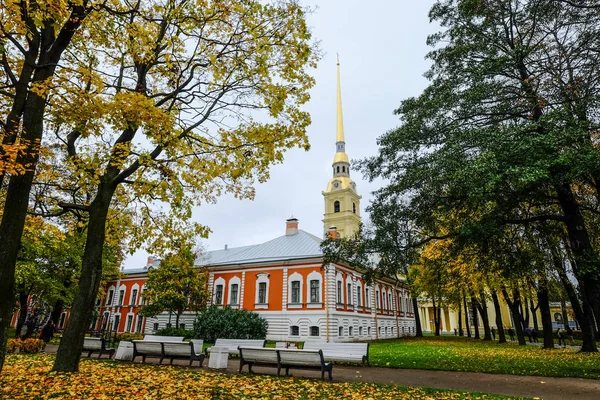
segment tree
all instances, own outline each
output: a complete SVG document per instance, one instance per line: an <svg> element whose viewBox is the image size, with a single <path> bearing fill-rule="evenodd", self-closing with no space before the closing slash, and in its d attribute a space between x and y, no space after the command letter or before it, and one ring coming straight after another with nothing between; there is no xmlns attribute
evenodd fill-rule
<svg viewBox="0 0 600 400"><path fill-rule="evenodd" d="M600 154L595 146L597 142L600 71L597 54L600 35L597 11L577 9L561 3L541 0L521 1L446 0L435 3L429 17L442 25L442 31L429 37L428 42L435 47L428 56L434 64L425 76L432 82L419 97L404 100L397 111L402 125L379 138L379 155L362 161L362 169L371 180L382 176L390 183L376 193L383 203L386 198L405 198L400 204L414 230L426 235L423 240L432 240L442 237L469 239L474 243L501 233L505 226L528 226L535 223L557 224L568 234L568 246L577 267L573 272L577 279L588 327L593 326L593 308L599 304L600 261L590 232L598 210ZM438 215L460 215L461 222L447 232L440 230ZM582 351L597 351L592 329L584 328Z"/></svg>
<svg viewBox="0 0 600 400"><path fill-rule="evenodd" d="M158 268L149 270L144 297L148 300L149 304L142 307L139 312L142 315L152 317L166 311L170 314L175 312L176 320L175 327L179 329L179 320L184 311L200 311L205 307L208 296L207 287L207 269L193 265L197 256L190 245L183 245L181 249L168 255L162 259Z"/></svg>
<svg viewBox="0 0 600 400"><path fill-rule="evenodd" d="M120 3L103 13L93 14L94 20L74 42L59 80L62 84L50 101L52 109L50 119L59 160L66 164L70 175L61 187L82 186L89 197L86 201L73 203L57 192L53 200L57 208L81 210L89 215L87 235L78 290L56 359L54 370L77 371L84 335L99 286L102 253L107 219L113 201L139 206L136 242L145 235L152 245L160 235L166 247L175 247L171 239L188 225L192 205L211 200L223 192L230 192L239 197L253 197L252 182L267 180L269 165L283 161L284 150L296 146L308 148L305 131L310 121L308 114L299 109L308 99L308 89L315 83L305 70L314 66L317 58L305 20L305 10L292 0L266 4L236 0L194 3L182 0L137 3L133 12ZM194 224L196 234L207 235L206 228ZM169 211L155 212L163 204Z"/></svg>

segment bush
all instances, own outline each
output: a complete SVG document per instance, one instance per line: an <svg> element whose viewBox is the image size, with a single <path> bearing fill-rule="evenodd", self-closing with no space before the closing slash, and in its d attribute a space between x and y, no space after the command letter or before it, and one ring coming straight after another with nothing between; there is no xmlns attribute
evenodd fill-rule
<svg viewBox="0 0 600 400"><path fill-rule="evenodd" d="M43 349L44 345L44 341L39 339L30 338L25 340L17 339L10 339L7 341L6 352L9 353L14 353L16 352L33 354L38 353Z"/></svg>
<svg viewBox="0 0 600 400"><path fill-rule="evenodd" d="M212 306L208 308L203 312L198 315L194 325L194 334L195 338L202 339L206 342L214 344L217 338L236 339L265 339L268 325L266 320L259 315L250 311Z"/></svg>
<svg viewBox="0 0 600 400"><path fill-rule="evenodd" d="M188 330L181 328L169 327L171 328L166 328L160 329L155 332L156 335L167 336L182 336L186 339L190 339L194 337L194 331L192 330Z"/></svg>
<svg viewBox="0 0 600 400"><path fill-rule="evenodd" d="M117 333L115 340L121 342L119 341L124 341L141 340L144 338L144 334L132 333L119 333L118 335Z"/></svg>

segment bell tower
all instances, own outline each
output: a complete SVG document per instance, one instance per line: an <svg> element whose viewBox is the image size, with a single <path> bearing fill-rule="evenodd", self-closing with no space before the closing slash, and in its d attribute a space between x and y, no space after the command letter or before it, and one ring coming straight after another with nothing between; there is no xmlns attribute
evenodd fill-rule
<svg viewBox="0 0 600 400"><path fill-rule="evenodd" d="M340 66L338 57L337 68L337 118L336 141L336 151L332 166L333 177L329 182L326 190L322 193L324 197L325 207L324 217L323 221L324 225L324 236L329 231L330 227L335 226L338 233L341 237L350 237L358 231L360 223L360 197L356 190L356 184L350 179L350 164L349 159L345 151L345 142L343 122L340 75Z"/></svg>

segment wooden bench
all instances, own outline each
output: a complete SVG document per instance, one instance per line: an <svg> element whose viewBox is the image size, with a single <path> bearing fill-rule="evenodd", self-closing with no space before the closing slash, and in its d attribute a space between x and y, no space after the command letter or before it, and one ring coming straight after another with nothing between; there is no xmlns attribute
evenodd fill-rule
<svg viewBox="0 0 600 400"><path fill-rule="evenodd" d="M311 350L277 349L279 359L278 372L278 376L280 376L280 372L282 368L285 368L286 376L289 375L289 371L291 368L296 369L313 369L321 371L321 379L324 380L324 375L327 371L329 375L329 380L332 380L332 370L333 366L332 363L326 363L324 359L323 352L320 350Z"/></svg>
<svg viewBox="0 0 600 400"><path fill-rule="evenodd" d="M308 341L304 343L304 349L321 350L323 351L324 359L330 362L349 362L354 363L358 362L364 364L369 365L368 357L369 343L336 343L314 342Z"/></svg>
<svg viewBox="0 0 600 400"><path fill-rule="evenodd" d="M203 340L192 340L189 342L172 342L170 341L162 342L163 348L163 358L170 358L170 364L172 364L174 359L189 359L189 366L192 366L194 361L199 361L199 367L201 367L205 356L202 351L203 347Z"/></svg>
<svg viewBox="0 0 600 400"><path fill-rule="evenodd" d="M104 352L109 354L109 358L112 358L115 352L115 348L109 348L106 346L106 342L103 338L89 337L84 337L83 350L84 352L88 352L87 358L91 357L91 353L98 352L98 358L100 358Z"/></svg>
<svg viewBox="0 0 600 400"><path fill-rule="evenodd" d="M133 340L133 352L132 363L138 355L142 357L142 362L145 363L145 361L148 356L160 358L159 365L165 357L163 347L163 342L158 341L142 340Z"/></svg>
<svg viewBox="0 0 600 400"><path fill-rule="evenodd" d="M239 355L239 351L238 349L240 346L245 347L264 347L266 343L266 340L238 339L217 339L214 347L223 347L228 348L229 354ZM210 353L212 346L211 348L207 348L206 353Z"/></svg>
<svg viewBox="0 0 600 400"><path fill-rule="evenodd" d="M279 368L279 362L278 349L274 348L254 347L247 347L239 346L240 363L239 372L241 373L244 365L248 365L248 371L252 372L253 365Z"/></svg>
<svg viewBox="0 0 600 400"><path fill-rule="evenodd" d="M169 341L170 342L172 341L177 342L181 342L185 339L184 338L183 336L170 336L150 335L145 335L143 340L148 341L152 341L165 342Z"/></svg>

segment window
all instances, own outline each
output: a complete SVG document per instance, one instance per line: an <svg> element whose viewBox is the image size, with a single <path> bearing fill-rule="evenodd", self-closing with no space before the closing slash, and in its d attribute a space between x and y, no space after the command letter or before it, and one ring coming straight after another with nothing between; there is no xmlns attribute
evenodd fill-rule
<svg viewBox="0 0 600 400"><path fill-rule="evenodd" d="M359 336L362 336L363 334L363 327L359 327Z"/></svg>
<svg viewBox="0 0 600 400"><path fill-rule="evenodd" d="M310 329L310 336L319 336L319 327L317 326L311 326Z"/></svg>
<svg viewBox="0 0 600 400"><path fill-rule="evenodd" d="M385 292L382 292L382 309L386 309L386 297Z"/></svg>
<svg viewBox="0 0 600 400"><path fill-rule="evenodd" d="M108 306L112 304L114 294L114 290L112 289L110 289L108 293L107 298L106 305Z"/></svg>
<svg viewBox="0 0 600 400"><path fill-rule="evenodd" d="M219 305L223 304L223 285L218 285L216 286L215 295L215 304Z"/></svg>
<svg viewBox="0 0 600 400"><path fill-rule="evenodd" d="M118 330L120 323L120 317L119 315L115 315L113 324L113 328L111 328L115 331L119 331Z"/></svg>
<svg viewBox="0 0 600 400"><path fill-rule="evenodd" d="M353 203L353 213L356 213L356 205L357 204Z"/></svg>
<svg viewBox="0 0 600 400"><path fill-rule="evenodd" d="M352 297L351 299L352 291L352 285L353 284L349 283L347 285L347 304L352 304Z"/></svg>
<svg viewBox="0 0 600 400"><path fill-rule="evenodd" d="M343 327L340 326L338 329L338 336L341 337L343 336Z"/></svg>
<svg viewBox="0 0 600 400"><path fill-rule="evenodd" d="M133 315L128 315L127 317L126 332L131 332L131 331L133 324Z"/></svg>
<svg viewBox="0 0 600 400"><path fill-rule="evenodd" d="M337 303L342 303L342 281L337 281Z"/></svg>
<svg viewBox="0 0 600 400"><path fill-rule="evenodd" d="M159 330L159 323L154 323L153 326L153 331L155 331Z"/></svg>
<svg viewBox="0 0 600 400"><path fill-rule="evenodd" d="M266 296L267 286L266 282L261 282L259 283L258 298L258 303L261 304L265 304L266 302Z"/></svg>
<svg viewBox="0 0 600 400"><path fill-rule="evenodd" d="M349 327L349 332L348 336L351 337L353 336L353 327Z"/></svg>
<svg viewBox="0 0 600 400"><path fill-rule="evenodd" d="M119 291L119 298L118 305L123 305L124 296L125 294L125 289L124 291L123 289Z"/></svg>
<svg viewBox="0 0 600 400"><path fill-rule="evenodd" d="M376 307L377 309L381 308L379 306L379 291L376 291Z"/></svg>
<svg viewBox="0 0 600 400"><path fill-rule="evenodd" d="M133 289L132 292L130 303L131 305L135 305L137 300L138 289Z"/></svg>
<svg viewBox="0 0 600 400"><path fill-rule="evenodd" d="M381 336L382 334L382 327L379 327L378 330L379 335Z"/></svg>
<svg viewBox="0 0 600 400"><path fill-rule="evenodd" d="M337 171L338 174L340 172L340 168L338 165L336 169Z"/></svg>
<svg viewBox="0 0 600 400"><path fill-rule="evenodd" d="M290 329L290 335L293 336L299 336L299 326L291 326Z"/></svg>
<svg viewBox="0 0 600 400"><path fill-rule="evenodd" d="M371 336L371 327L368 327L367 334L368 332L368 336Z"/></svg>
<svg viewBox="0 0 600 400"><path fill-rule="evenodd" d="M340 203L339 201L335 201L334 204L334 212L336 213L340 212Z"/></svg>
<svg viewBox="0 0 600 400"><path fill-rule="evenodd" d="M319 280L311 280L310 283L310 302L313 303L319 303L320 299L319 292Z"/></svg>
<svg viewBox="0 0 600 400"><path fill-rule="evenodd" d="M63 328L64 328L65 323L67 314L68 313L64 312L62 313L60 318L58 327L62 329Z"/></svg>
<svg viewBox="0 0 600 400"><path fill-rule="evenodd" d="M101 325L101 330L105 330L107 327L109 319L109 312L105 312L103 316L103 317Z"/></svg>
<svg viewBox="0 0 600 400"><path fill-rule="evenodd" d="M388 307L390 310L393 309L392 299L392 295L390 292L388 295Z"/></svg>
<svg viewBox="0 0 600 400"><path fill-rule="evenodd" d="M232 305L237 305L238 301L238 284L232 284L231 287L230 300L229 304Z"/></svg>
<svg viewBox="0 0 600 400"><path fill-rule="evenodd" d="M342 172L346 173L344 172L347 172L345 170L345 166L342 166Z"/></svg>
<svg viewBox="0 0 600 400"><path fill-rule="evenodd" d="M361 291L361 287L359 286L357 286L356 290L356 294L357 306L360 307L362 306Z"/></svg>
<svg viewBox="0 0 600 400"><path fill-rule="evenodd" d="M300 303L300 281L292 281L291 284L291 303Z"/></svg>
<svg viewBox="0 0 600 400"><path fill-rule="evenodd" d="M370 303L369 288L365 288L365 304L368 309L370 307Z"/></svg>
<svg viewBox="0 0 600 400"><path fill-rule="evenodd" d="M141 333L143 324L143 317L139 315L138 314L138 318L136 326L136 333Z"/></svg>

